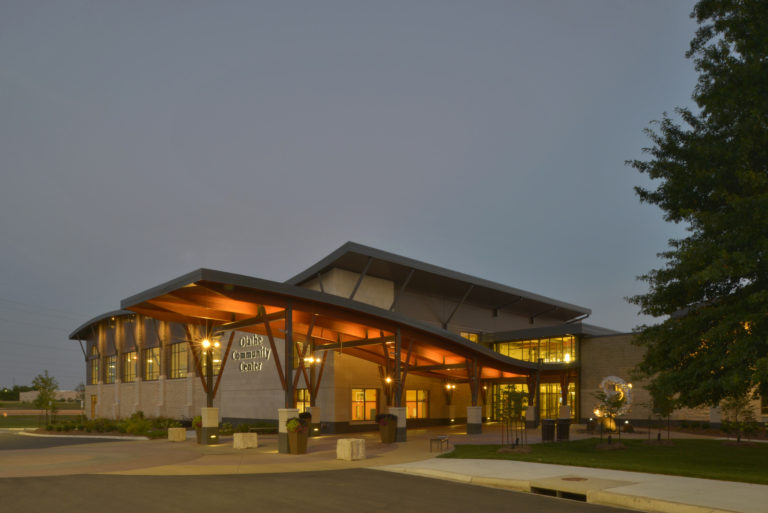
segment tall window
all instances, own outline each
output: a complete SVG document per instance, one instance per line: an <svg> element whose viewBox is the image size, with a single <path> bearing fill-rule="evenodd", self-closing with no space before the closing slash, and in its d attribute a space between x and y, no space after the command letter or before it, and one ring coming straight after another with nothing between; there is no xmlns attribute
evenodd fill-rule
<svg viewBox="0 0 768 513"><path fill-rule="evenodd" d="M213 375L215 376L219 374L221 366L221 348L212 346L208 349L208 354L211 356L212 360ZM203 376L207 376L206 351L203 351L201 355L201 368Z"/></svg>
<svg viewBox="0 0 768 513"><path fill-rule="evenodd" d="M406 390L406 418L428 418L428 390Z"/></svg>
<svg viewBox="0 0 768 513"><path fill-rule="evenodd" d="M353 388L352 391L352 411L351 420L356 421L375 420L377 409L378 389Z"/></svg>
<svg viewBox="0 0 768 513"><path fill-rule="evenodd" d="M160 370L160 349L156 347L154 348L147 348L143 350L144 374L144 380L156 380L159 378Z"/></svg>
<svg viewBox="0 0 768 513"><path fill-rule="evenodd" d="M170 378L174 379L179 378L186 378L188 369L187 346L186 342L182 342L171 345L171 361Z"/></svg>
<svg viewBox="0 0 768 513"><path fill-rule="evenodd" d="M137 355L136 351L133 351L122 354L122 382L134 382L136 378L136 371Z"/></svg>
<svg viewBox="0 0 768 513"><path fill-rule="evenodd" d="M99 361L98 357L93 357L90 361L90 379L89 384L98 384L99 380Z"/></svg>
<svg viewBox="0 0 768 513"><path fill-rule="evenodd" d="M310 403L310 397L309 390L305 388L296 388L296 407L299 413L309 411Z"/></svg>
<svg viewBox="0 0 768 513"><path fill-rule="evenodd" d="M116 355L112 355L106 357L105 361L106 365L105 383L110 384L115 383L116 373L116 363L117 359Z"/></svg>
<svg viewBox="0 0 768 513"><path fill-rule="evenodd" d="M542 419L557 419L559 416L559 409L562 403L561 387L559 383L542 383L539 388L541 409L540 414ZM500 417L501 402L505 391L516 391L528 393L528 386L525 384L498 384L493 386L492 394L493 408L494 414L498 420ZM571 418L575 420L576 410L576 402L575 383L569 383L567 397L567 402L571 409ZM533 407L533 404L528 404L526 399L526 407Z"/></svg>

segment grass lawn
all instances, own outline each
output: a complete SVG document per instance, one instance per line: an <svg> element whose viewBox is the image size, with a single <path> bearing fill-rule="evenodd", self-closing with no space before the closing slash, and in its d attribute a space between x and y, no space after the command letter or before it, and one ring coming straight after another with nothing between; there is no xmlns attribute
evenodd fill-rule
<svg viewBox="0 0 768 513"><path fill-rule="evenodd" d="M598 449L599 438L574 441L530 445L531 451L527 453L498 453L499 445L457 445L454 451L440 456L448 458L477 459L502 459L622 470L764 484L768 484L768 443L750 443L746 442L736 445L734 441L690 439L674 439L671 445L651 445L641 440L621 440L626 448L615 450Z"/></svg>
<svg viewBox="0 0 768 513"><path fill-rule="evenodd" d="M16 415L4 417L0 414L0 428L32 428L45 427L41 415ZM81 416L74 416L56 415L56 423L61 423L67 421L77 421L81 419Z"/></svg>

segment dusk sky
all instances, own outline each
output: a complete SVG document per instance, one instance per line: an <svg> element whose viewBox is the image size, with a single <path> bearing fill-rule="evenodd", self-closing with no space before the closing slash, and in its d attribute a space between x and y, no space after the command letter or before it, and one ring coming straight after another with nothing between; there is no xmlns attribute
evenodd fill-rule
<svg viewBox="0 0 768 513"><path fill-rule="evenodd" d="M122 299L203 266L278 281L290 278L349 240L593 309L587 322L625 332L648 320L623 298L648 289L636 277L656 267L669 238L684 235L683 227L665 223L658 208L640 204L632 188L649 182L623 161L640 157L650 141L642 131L675 107L690 106L697 73L684 55L697 24L688 17L695 2L671 0L487 1L63 1L55 2L3 0L0 9L0 386L26 385L46 368L68 390L86 379L81 347L67 335L90 318L118 308Z"/></svg>

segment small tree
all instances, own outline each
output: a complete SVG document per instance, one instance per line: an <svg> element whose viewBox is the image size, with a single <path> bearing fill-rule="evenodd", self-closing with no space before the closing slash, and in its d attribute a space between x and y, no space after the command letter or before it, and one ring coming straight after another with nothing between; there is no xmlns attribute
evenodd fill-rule
<svg viewBox="0 0 768 513"><path fill-rule="evenodd" d="M611 393L607 393L603 391L599 391L593 395L600 401L598 408L601 417L611 420L614 426L616 426L616 418L620 413L626 402L626 398L624 394L616 392ZM619 439L622 430L618 429Z"/></svg>
<svg viewBox="0 0 768 513"><path fill-rule="evenodd" d="M508 445L513 445L520 437L515 436L514 443L512 433L521 433L524 445L525 443L525 431L523 417L527 404L528 397L526 393L522 391L510 390L504 390L501 396L501 400L499 406L499 415L502 420L502 445L505 445L505 438Z"/></svg>
<svg viewBox="0 0 768 513"><path fill-rule="evenodd" d="M652 395L651 394L652 402L652 412L659 417L659 422L661 425L661 421L665 416L667 419L667 439L670 440L670 417L675 408L675 402L673 398L667 395L660 393L654 393L651 389ZM659 429L659 439L661 434Z"/></svg>
<svg viewBox="0 0 768 513"><path fill-rule="evenodd" d="M741 441L742 434L746 433L748 434L753 431L753 426L756 420L750 397L747 393L739 396L725 399L720 403L721 410L728 421L728 426L736 431L737 442Z"/></svg>
<svg viewBox="0 0 768 513"><path fill-rule="evenodd" d="M32 381L33 388L39 392L34 402L34 406L43 410L46 412L46 423L47 421L47 414L55 415L57 410L56 399L56 391L58 388L58 384L55 378L49 375L46 369L43 374L39 374Z"/></svg>

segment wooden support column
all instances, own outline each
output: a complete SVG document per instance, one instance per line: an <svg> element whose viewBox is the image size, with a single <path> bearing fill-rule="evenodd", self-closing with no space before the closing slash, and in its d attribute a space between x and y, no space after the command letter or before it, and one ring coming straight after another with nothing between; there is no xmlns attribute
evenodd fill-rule
<svg viewBox="0 0 768 513"><path fill-rule="evenodd" d="M568 392L568 388L570 381L570 373L571 372L567 371L560 376L561 396L562 401L562 405L567 405Z"/></svg>
<svg viewBox="0 0 768 513"><path fill-rule="evenodd" d="M401 381L401 348L402 344L400 327L396 328L395 341L394 370L394 407L401 407L403 384Z"/></svg>
<svg viewBox="0 0 768 513"><path fill-rule="evenodd" d="M284 351L284 366L285 388L285 408L294 408L294 388L292 380L293 364L293 338L292 315L293 310L290 302L288 306L285 310L285 328Z"/></svg>

